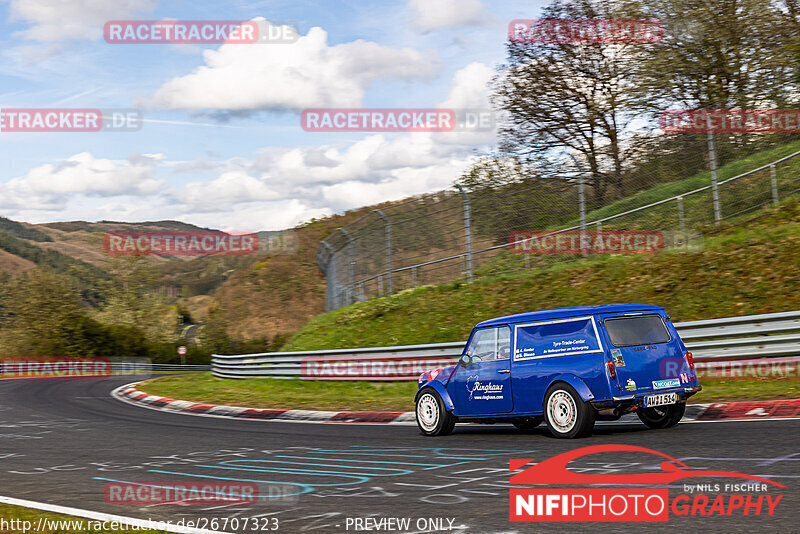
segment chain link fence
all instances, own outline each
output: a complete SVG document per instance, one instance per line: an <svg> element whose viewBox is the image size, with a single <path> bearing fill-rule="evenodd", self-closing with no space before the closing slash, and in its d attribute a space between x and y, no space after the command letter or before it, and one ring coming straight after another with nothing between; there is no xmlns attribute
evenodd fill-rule
<svg viewBox="0 0 800 534"><path fill-rule="evenodd" d="M413 288L561 263L581 261L598 253L632 253L701 250L703 228L725 220L731 220L800 192L800 143L783 141L776 149L762 152L763 145L752 149L750 156L727 149L729 164L717 169L709 157L693 167L711 169L686 179L663 182L638 178L639 186L629 188L629 195L598 202L581 176L568 176L559 181L522 180L497 186L462 187L414 197L395 203L388 203L328 236L318 247L317 262L326 277L328 310ZM683 161L677 161L684 168L692 168Z"/></svg>

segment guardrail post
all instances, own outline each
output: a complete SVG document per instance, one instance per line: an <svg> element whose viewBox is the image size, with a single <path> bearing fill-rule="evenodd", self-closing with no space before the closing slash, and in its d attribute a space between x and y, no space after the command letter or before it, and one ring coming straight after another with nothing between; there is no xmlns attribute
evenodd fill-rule
<svg viewBox="0 0 800 534"><path fill-rule="evenodd" d="M775 164L771 164L770 169L771 187L773 204L778 204L779 200L778 193L778 187L776 173L776 168Z"/></svg>
<svg viewBox="0 0 800 534"><path fill-rule="evenodd" d="M717 161L714 134L710 129L707 136L708 140L708 146L711 171L711 180L713 204L715 224L719 224L722 218L720 200L718 186Z"/></svg>
<svg viewBox="0 0 800 534"><path fill-rule="evenodd" d="M456 187L459 191L463 199L464 211L464 225L465 229L467 273L468 278L471 282L473 279L473 269L472 246L471 221L471 215L469 197L466 191L462 185L456 183Z"/></svg>
<svg viewBox="0 0 800 534"><path fill-rule="evenodd" d="M373 210L385 221L386 242L387 266L388 288L388 294L393 294L393 276L392 253L392 224L389 218L379 209Z"/></svg>
<svg viewBox="0 0 800 534"><path fill-rule="evenodd" d="M685 218L684 209L683 197L678 195L677 200L678 208L679 228L681 232L685 234L686 232Z"/></svg>

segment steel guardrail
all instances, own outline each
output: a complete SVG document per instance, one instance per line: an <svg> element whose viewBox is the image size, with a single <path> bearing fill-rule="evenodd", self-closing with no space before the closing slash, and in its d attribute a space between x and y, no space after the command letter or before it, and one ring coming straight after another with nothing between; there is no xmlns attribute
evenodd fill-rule
<svg viewBox="0 0 800 534"><path fill-rule="evenodd" d="M800 356L800 311L785 312L675 323L676 328L688 349L692 351L697 362L716 362ZM264 353L236 355L212 355L212 374L220 378L301 378L304 360L311 358L336 362L338 357L348 361L421 360L429 359L433 361L459 357L466 342L445 343L362 348Z"/></svg>

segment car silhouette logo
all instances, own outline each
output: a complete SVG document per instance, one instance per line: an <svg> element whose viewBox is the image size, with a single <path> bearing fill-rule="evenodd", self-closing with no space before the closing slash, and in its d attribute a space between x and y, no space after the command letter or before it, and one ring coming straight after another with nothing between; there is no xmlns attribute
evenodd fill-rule
<svg viewBox="0 0 800 534"><path fill-rule="evenodd" d="M510 478L510 484L562 485L569 484L589 485L594 484L667 484L683 479L695 477L721 477L742 478L769 484L782 488L785 486L762 477L737 472L694 469L676 459L655 450L631 445L595 445L581 448L552 457L528 468ZM566 466L572 461L584 456L605 452L641 452L656 455L666 459L659 466L662 472L639 474L587 474L570 471ZM511 460L510 467L512 471L534 460Z"/></svg>

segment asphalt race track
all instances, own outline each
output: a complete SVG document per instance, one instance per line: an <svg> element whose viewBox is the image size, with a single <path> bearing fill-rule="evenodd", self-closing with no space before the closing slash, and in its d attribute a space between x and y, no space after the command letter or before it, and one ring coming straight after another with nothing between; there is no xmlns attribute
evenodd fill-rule
<svg viewBox="0 0 800 534"><path fill-rule="evenodd" d="M570 441L551 439L543 427L525 434L508 425L460 425L451 437L423 438L414 426L259 422L171 414L128 405L108 396L115 387L134 381L125 377L103 380L0 380L0 495L145 519L172 520L206 518L277 518L280 532L356 532L354 519L389 517L409 518L411 527L404 532L456 532L483 533L498 532L586 531L601 528L606 532L652 531L755 532L800 532L800 420L702 423L685 423L668 430L655 431L638 424L604 424L589 439ZM509 458L545 459L580 447L599 444L632 444L657 450L696 468L733 471L763 476L787 486L786 490L770 487L767 494L783 496L773 515L689 516L671 516L668 523L631 524L627 523L513 523L509 521ZM256 504L180 505L111 505L104 502L104 486L113 481L142 482L210 479L257 481L262 497ZM579 459L569 465L571 470L594 474L658 472L659 457L640 453L616 453ZM671 500L685 491L683 485L739 483L744 480L706 477L678 481L669 486Z"/></svg>

